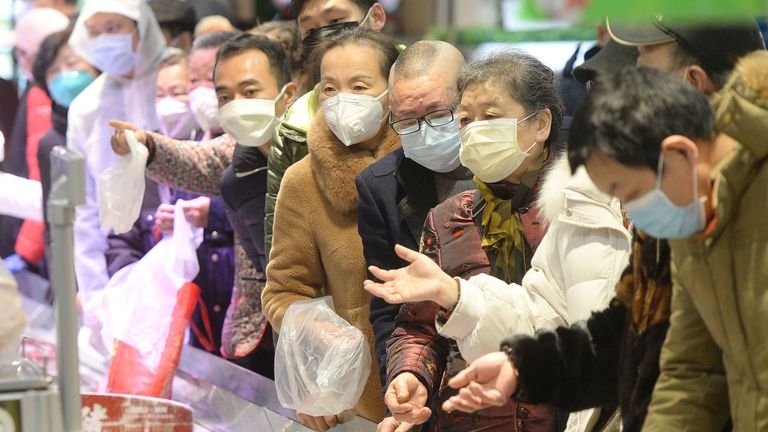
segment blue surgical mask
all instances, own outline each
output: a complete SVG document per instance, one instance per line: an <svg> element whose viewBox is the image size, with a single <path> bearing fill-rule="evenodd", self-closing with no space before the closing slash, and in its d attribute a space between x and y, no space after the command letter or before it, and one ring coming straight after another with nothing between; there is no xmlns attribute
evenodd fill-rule
<svg viewBox="0 0 768 432"><path fill-rule="evenodd" d="M94 65L99 69L111 75L125 76L133 69L136 63L136 54L133 50L133 33L118 33L114 34L102 34L96 37L91 40L89 49Z"/></svg>
<svg viewBox="0 0 768 432"><path fill-rule="evenodd" d="M48 85L49 92L52 99L59 105L68 109L73 100L87 87L94 81L95 77L87 72L76 70L62 71L55 75Z"/></svg>
<svg viewBox="0 0 768 432"><path fill-rule="evenodd" d="M695 165L693 169L693 202L686 206L679 206L673 203L660 188L663 168L663 152L659 158L659 164L657 172L657 180L655 188L643 196L624 205L634 224L641 230L656 238L665 239L674 239L685 238L703 230L706 224L705 215L705 197L698 198L698 177Z"/></svg>
<svg viewBox="0 0 768 432"><path fill-rule="evenodd" d="M441 126L433 127L423 122L419 131L409 134L400 136L405 156L432 171L440 173L446 173L458 168L460 164L459 153L461 143L460 139L458 118L454 116L453 120L449 123Z"/></svg>

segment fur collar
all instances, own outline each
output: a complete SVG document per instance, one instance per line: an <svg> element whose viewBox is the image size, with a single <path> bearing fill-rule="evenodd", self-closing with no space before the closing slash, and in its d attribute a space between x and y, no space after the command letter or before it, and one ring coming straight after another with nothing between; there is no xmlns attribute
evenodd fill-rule
<svg viewBox="0 0 768 432"><path fill-rule="evenodd" d="M567 155L564 153L555 161L545 175L543 185L540 189L536 204L540 211L539 215L541 222L547 226L554 224L559 218L561 212L566 204L566 193L572 200L576 196L580 196L582 200L595 201L610 206L614 205L614 199L600 191L593 183L583 166L577 169L576 173L572 174Z"/></svg>
<svg viewBox="0 0 768 432"><path fill-rule="evenodd" d="M544 180L537 197L536 204L540 211L539 216L541 222L548 226L558 219L561 210L563 199L563 191L571 178L571 172L567 154L563 153L554 162L551 167L545 174Z"/></svg>
<svg viewBox="0 0 768 432"><path fill-rule="evenodd" d="M321 111L314 116L312 125L307 136L310 162L314 176L318 183L324 197L336 211L346 213L355 210L358 200L358 193L354 179L367 167L378 160L383 158L400 147L400 140L398 135L387 126L379 136L382 144L373 154L356 146L346 147L335 135L328 126Z"/></svg>

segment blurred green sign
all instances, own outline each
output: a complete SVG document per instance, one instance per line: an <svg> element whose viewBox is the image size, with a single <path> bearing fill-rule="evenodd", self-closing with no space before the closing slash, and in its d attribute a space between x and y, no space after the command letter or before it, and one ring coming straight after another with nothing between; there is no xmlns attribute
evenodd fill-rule
<svg viewBox="0 0 768 432"><path fill-rule="evenodd" d="M662 15L669 18L711 21L743 16L750 16L755 17L768 15L768 0L518 0L524 2L523 12L527 18L536 19L557 19L574 21L591 22L599 21L607 16L615 19L638 20L647 20L649 16Z"/></svg>

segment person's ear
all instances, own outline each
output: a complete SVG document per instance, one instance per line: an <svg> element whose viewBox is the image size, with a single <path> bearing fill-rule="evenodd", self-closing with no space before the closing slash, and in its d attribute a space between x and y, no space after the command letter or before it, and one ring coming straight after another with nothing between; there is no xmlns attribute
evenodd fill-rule
<svg viewBox="0 0 768 432"><path fill-rule="evenodd" d="M687 67L686 72L685 80L692 84L694 86L701 92L705 94L715 93L716 89L714 84L705 70L701 67L697 65Z"/></svg>
<svg viewBox="0 0 768 432"><path fill-rule="evenodd" d="M283 115L292 105L296 101L298 93L297 92L297 87L295 83L289 82L285 87L285 91L282 100L284 101L280 104L278 104L278 110L283 112L277 113L278 117ZM279 109L282 104L282 110Z"/></svg>
<svg viewBox="0 0 768 432"><path fill-rule="evenodd" d="M548 140L551 133L552 121L552 114L549 108L545 108L536 115L535 116L537 124L536 141L540 143L544 143Z"/></svg>
<svg viewBox="0 0 768 432"><path fill-rule="evenodd" d="M661 144L661 148L662 152L673 152L681 154L693 164L698 160L699 152L697 144L689 138L682 135L671 135L664 139Z"/></svg>
<svg viewBox="0 0 768 432"><path fill-rule="evenodd" d="M386 23L386 12L381 4L377 2L378 3L374 3L371 9L370 15L366 24L369 29L376 31L382 31Z"/></svg>

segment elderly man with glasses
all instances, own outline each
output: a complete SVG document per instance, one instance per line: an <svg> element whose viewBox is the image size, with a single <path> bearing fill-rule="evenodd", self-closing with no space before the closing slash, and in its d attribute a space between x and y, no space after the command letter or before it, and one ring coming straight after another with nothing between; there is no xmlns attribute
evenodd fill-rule
<svg viewBox="0 0 768 432"><path fill-rule="evenodd" d="M444 200L460 192L476 188L471 173L459 163L459 120L454 110L457 103L456 87L459 73L464 65L464 58L456 48L447 43L434 41L420 41L407 48L391 69L389 86L391 110L389 121L391 127L401 138L402 148L364 170L356 180L360 197L358 205L358 225L364 248L365 263L383 268L398 268L407 265L393 252L396 243L417 249L423 225L429 210ZM394 329L394 321L400 305L390 305L378 298L373 298L370 319L373 326L382 383L386 389L386 342ZM384 422L395 422L391 417Z"/></svg>

